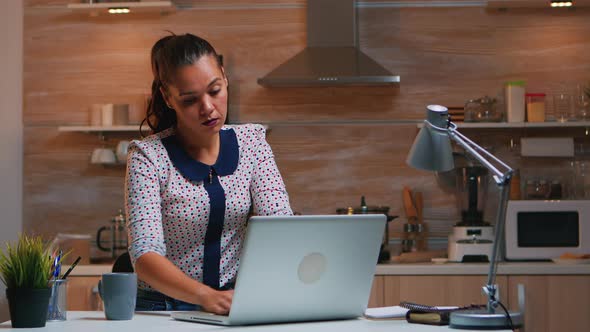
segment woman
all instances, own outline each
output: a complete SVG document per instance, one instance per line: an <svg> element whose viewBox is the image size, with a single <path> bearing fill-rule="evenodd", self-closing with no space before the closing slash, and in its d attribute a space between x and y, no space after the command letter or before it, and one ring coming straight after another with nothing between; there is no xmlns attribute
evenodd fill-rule
<svg viewBox="0 0 590 332"><path fill-rule="evenodd" d="M194 310L198 308L218 314L228 314L233 294L232 287L239 264L239 254L249 212L261 215L292 215L286 190L262 126L253 124L230 126L224 126L227 114L228 81L216 51L206 40L190 34L165 36L153 45L151 56L153 76L152 96L145 120L154 133L140 141L133 141L129 148L126 184L126 208L130 241L130 256L139 278L137 310Z"/></svg>

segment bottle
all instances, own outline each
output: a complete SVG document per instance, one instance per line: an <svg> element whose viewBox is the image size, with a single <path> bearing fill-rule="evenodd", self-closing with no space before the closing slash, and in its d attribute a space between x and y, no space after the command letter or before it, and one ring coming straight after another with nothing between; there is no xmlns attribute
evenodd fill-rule
<svg viewBox="0 0 590 332"><path fill-rule="evenodd" d="M505 99L507 114L507 122L524 122L525 118L525 81L512 81L510 82L506 82L505 87Z"/></svg>
<svg viewBox="0 0 590 332"><path fill-rule="evenodd" d="M361 199L361 214L367 214L368 212L368 207L365 200L365 196L362 196Z"/></svg>
<svg viewBox="0 0 590 332"><path fill-rule="evenodd" d="M520 200L521 198L520 185L520 173L518 169L516 169L512 177L510 185L510 200Z"/></svg>

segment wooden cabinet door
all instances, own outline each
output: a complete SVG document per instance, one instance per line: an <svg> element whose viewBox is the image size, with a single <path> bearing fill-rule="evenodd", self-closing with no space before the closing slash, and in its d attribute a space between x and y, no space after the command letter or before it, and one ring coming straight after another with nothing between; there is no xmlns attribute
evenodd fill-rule
<svg viewBox="0 0 590 332"><path fill-rule="evenodd" d="M72 276L68 278L67 293L67 306L68 310L93 311L102 310L102 302L98 293L98 281L102 278L98 276Z"/></svg>
<svg viewBox="0 0 590 332"><path fill-rule="evenodd" d="M383 288L384 276L375 276L372 286L371 292L369 300L368 305L369 308L376 307L380 307L384 306L384 290Z"/></svg>
<svg viewBox="0 0 590 332"><path fill-rule="evenodd" d="M437 275L421 276L384 276L384 306L398 305L402 301L407 301L421 304L439 306L461 306L473 304L487 304L487 298L481 289L487 283L487 276L453 276ZM500 300L508 304L508 284L506 276L500 276L496 278L496 284L498 284L500 295Z"/></svg>
<svg viewBox="0 0 590 332"><path fill-rule="evenodd" d="M590 331L590 276L584 275L550 275L548 276L509 276L509 304L511 310L519 310L518 305L517 284L525 284L525 331L544 332L562 331L575 332L585 332Z"/></svg>

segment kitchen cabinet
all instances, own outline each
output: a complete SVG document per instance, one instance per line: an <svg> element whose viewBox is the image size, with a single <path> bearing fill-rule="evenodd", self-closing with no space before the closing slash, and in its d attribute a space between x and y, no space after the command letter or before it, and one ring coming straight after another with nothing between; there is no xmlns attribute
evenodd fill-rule
<svg viewBox="0 0 590 332"><path fill-rule="evenodd" d="M384 282L385 276L375 276L373 282L370 296L368 304L369 308L386 306L384 304Z"/></svg>
<svg viewBox="0 0 590 332"><path fill-rule="evenodd" d="M487 304L487 299L482 292L482 286L487 282L487 276L466 276L455 275L451 276L431 275L411 275L407 276L380 276L384 279L378 283L374 283L374 288L378 288L382 286L382 290L374 289L375 297L370 299L370 304L382 303L382 306L392 306L397 305L402 301L406 301L429 305L442 306L479 304ZM500 294L500 299L506 302L507 296L508 284L506 276L499 276L496 281L498 285ZM381 295L383 300L380 302Z"/></svg>
<svg viewBox="0 0 590 332"><path fill-rule="evenodd" d="M508 280L509 288L509 307L514 310L518 309L517 290L517 284L524 284L526 293L525 314L525 330L539 332L566 331L581 332L590 331L590 317L588 313L590 306L590 275L546 275L540 276L528 275L509 276Z"/></svg>
<svg viewBox="0 0 590 332"><path fill-rule="evenodd" d="M539 332L566 331L581 332L590 331L590 316L588 312L590 305L590 275L530 275L500 275L496 278L500 293L500 300L512 310L519 310L517 292L518 283L525 285L525 330ZM482 292L482 286L487 282L487 276L483 275L377 275L374 280L369 307L389 306L399 305L400 301L408 301L431 305L466 305L474 303L486 304L487 299Z"/></svg>
<svg viewBox="0 0 590 332"><path fill-rule="evenodd" d="M99 276L71 276L68 278L67 289L67 302L68 310L75 310L88 311L103 310L102 301L98 293L98 281L102 278Z"/></svg>

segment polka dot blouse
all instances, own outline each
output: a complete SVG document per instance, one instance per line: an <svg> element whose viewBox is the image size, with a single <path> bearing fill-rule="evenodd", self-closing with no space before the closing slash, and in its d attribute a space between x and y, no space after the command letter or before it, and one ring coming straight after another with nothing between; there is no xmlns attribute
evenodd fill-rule
<svg viewBox="0 0 590 332"><path fill-rule="evenodd" d="M265 141L265 130L260 124L225 125L220 132L221 145L217 162L210 167L191 158L178 143L172 128L131 143L129 148L126 183L126 207L131 259L134 264L140 256L148 252L154 252L166 257L185 273L198 281L203 281L203 270L205 239L213 206L222 204L223 218L220 230L219 285L221 286L234 281L239 265L239 254L249 212L259 215L292 215L287 192L269 144ZM207 187L212 182L221 185L221 199L211 200ZM152 289L146 283L139 281L139 288ZM226 202L223 211L223 198Z"/></svg>

